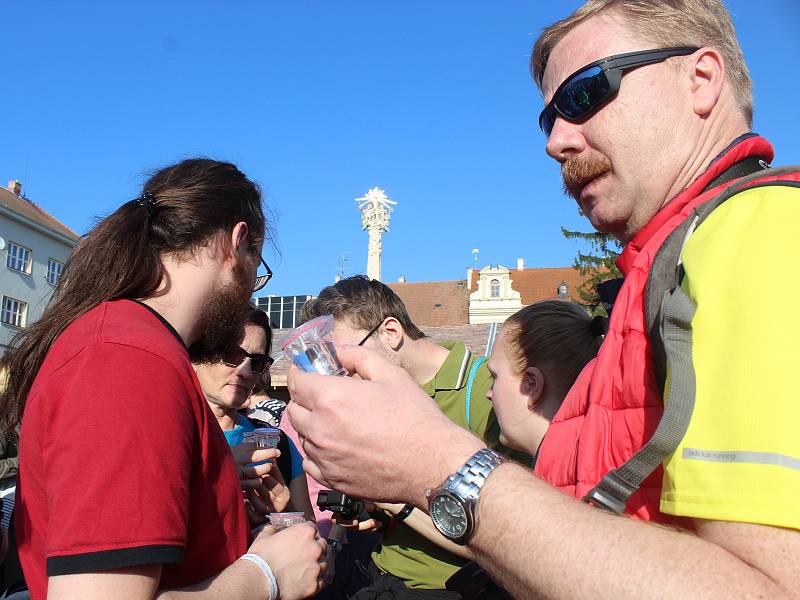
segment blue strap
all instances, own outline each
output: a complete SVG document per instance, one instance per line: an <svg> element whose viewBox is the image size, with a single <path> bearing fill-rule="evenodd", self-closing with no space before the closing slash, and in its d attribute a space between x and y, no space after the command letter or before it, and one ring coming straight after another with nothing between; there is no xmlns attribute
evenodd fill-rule
<svg viewBox="0 0 800 600"><path fill-rule="evenodd" d="M471 432L471 396L474 379L479 368L487 359L484 355L476 359L470 371L467 382L466 389L465 410L466 408L466 421L467 427Z"/></svg>

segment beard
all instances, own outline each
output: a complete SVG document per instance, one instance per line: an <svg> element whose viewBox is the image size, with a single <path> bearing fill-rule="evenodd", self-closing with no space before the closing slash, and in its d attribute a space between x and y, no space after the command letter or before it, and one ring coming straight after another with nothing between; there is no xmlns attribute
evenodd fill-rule
<svg viewBox="0 0 800 600"><path fill-rule="evenodd" d="M244 324L252 307L249 301L252 294L253 279L245 268L240 264L234 268L232 281L224 285L207 298L200 315L201 328L201 338L188 349L193 363L212 363L220 361L227 350L239 344L244 336Z"/></svg>
<svg viewBox="0 0 800 600"><path fill-rule="evenodd" d="M571 155L562 163L561 168L564 192L577 201L584 185L590 180L596 177L612 170L612 165L610 159L603 155L591 158L582 158L576 155Z"/></svg>

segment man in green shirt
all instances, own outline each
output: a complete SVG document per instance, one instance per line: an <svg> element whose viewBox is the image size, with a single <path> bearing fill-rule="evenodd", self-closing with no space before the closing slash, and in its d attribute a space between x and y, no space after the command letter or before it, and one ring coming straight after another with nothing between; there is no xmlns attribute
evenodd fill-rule
<svg viewBox="0 0 800 600"><path fill-rule="evenodd" d="M362 276L354 276L323 289L318 297L304 306L302 316L304 321L322 315L332 315L336 323L333 333L335 344L363 345L374 349L407 372L434 400L445 415L452 421L479 436L490 446L498 446L499 426L486 396L493 383L483 358L475 355L460 341L437 343L428 339L411 320L401 299L386 285ZM400 592L397 598L460 598L459 594L443 592L445 581L472 558L467 550L445 540L430 524L430 519L411 506L381 505L393 518L382 531L381 543L372 555L371 579L373 586L379 578L396 577L409 589ZM387 586L385 581L379 584L382 590Z"/></svg>

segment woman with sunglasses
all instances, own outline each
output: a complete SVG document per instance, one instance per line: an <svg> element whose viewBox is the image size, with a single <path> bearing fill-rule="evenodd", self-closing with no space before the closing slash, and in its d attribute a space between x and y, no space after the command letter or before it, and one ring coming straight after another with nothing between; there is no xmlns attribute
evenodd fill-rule
<svg viewBox="0 0 800 600"><path fill-rule="evenodd" d="M245 406L254 388L268 371L273 361L269 355L272 341L272 333L266 313L253 305L245 323L243 337L239 344L228 350L219 362L194 364L195 370L204 395L224 434L239 468L242 486L249 500L248 512L252 525L263 523L265 514L272 511L294 510L303 512L308 520L314 520L304 473L298 451L283 433L277 451L270 449L255 449L251 443L244 443L244 434L262 426L237 412Z"/></svg>

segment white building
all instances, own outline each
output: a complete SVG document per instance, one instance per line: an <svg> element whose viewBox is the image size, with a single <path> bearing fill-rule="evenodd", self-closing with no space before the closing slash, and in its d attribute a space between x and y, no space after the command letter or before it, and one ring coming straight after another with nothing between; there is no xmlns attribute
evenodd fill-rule
<svg viewBox="0 0 800 600"><path fill-rule="evenodd" d="M59 278L64 264L79 236L59 221L25 198L21 197L21 185L16 181L10 181L7 189L0 187L0 256L4 262L0 265L0 352L4 352L14 335L40 317Z"/></svg>
<svg viewBox="0 0 800 600"><path fill-rule="evenodd" d="M502 322L522 308L522 301L520 292L512 288L513 281L510 270L501 265L489 265L480 270L477 285L477 290L469 295L469 324L478 324Z"/></svg>

